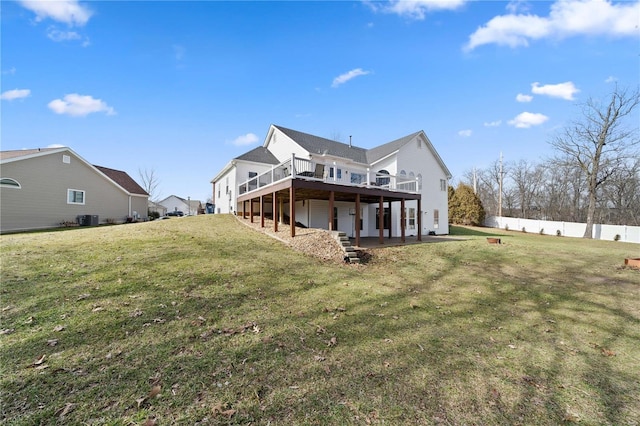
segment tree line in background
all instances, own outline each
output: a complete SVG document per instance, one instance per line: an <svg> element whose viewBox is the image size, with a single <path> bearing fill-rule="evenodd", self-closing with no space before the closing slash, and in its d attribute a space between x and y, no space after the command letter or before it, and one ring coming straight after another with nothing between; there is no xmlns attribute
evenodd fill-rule
<svg viewBox="0 0 640 426"><path fill-rule="evenodd" d="M474 222L460 212L459 204L452 203L452 196L456 196L461 188L465 193L475 188L475 194L487 216L499 215L520 218L587 223L585 237L590 239L593 223L640 226L640 141L639 134L640 120L636 108L640 103L639 90L631 91L617 88L604 100L588 99L581 107L581 117L566 127L549 142L554 148L555 156L537 164L523 160L504 163L499 159L486 169L466 172L457 189L450 192L450 214L454 223ZM465 196L467 202L472 202L472 198Z"/></svg>

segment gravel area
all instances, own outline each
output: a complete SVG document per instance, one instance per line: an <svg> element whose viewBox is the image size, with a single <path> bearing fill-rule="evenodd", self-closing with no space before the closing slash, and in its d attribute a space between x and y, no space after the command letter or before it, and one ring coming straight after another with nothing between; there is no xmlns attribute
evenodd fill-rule
<svg viewBox="0 0 640 426"><path fill-rule="evenodd" d="M291 238L289 225L279 224L277 233L273 229L273 221L265 218L265 228L260 228L260 218L254 218L253 224L247 219L237 216L239 222L259 232L261 232L277 239L296 250L323 260L337 263L344 264L344 252L341 246L328 231L319 229L302 228L296 227L295 234L295 238ZM350 266L357 266L355 263Z"/></svg>

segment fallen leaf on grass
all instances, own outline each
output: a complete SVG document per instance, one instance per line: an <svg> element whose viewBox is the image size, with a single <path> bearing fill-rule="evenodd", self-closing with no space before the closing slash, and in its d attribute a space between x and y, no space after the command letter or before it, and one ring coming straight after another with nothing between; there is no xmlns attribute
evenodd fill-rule
<svg viewBox="0 0 640 426"><path fill-rule="evenodd" d="M236 412L236 410L232 409L225 409L227 405L227 404L218 403L212 408L212 412L214 416L218 414L219 414L226 417L232 417Z"/></svg>
<svg viewBox="0 0 640 426"><path fill-rule="evenodd" d="M3 308L2 307L2 312L5 312L14 308L14 306L10 305L7 306Z"/></svg>
<svg viewBox="0 0 640 426"><path fill-rule="evenodd" d="M517 349L517 346L511 344L507 346L510 348L513 349Z"/></svg>
<svg viewBox="0 0 640 426"><path fill-rule="evenodd" d="M617 355L612 351L608 349L603 348L602 351L603 356L609 357Z"/></svg>
<svg viewBox="0 0 640 426"><path fill-rule="evenodd" d="M337 340L336 337L332 337L328 343L328 346L335 346L337 344Z"/></svg>
<svg viewBox="0 0 640 426"><path fill-rule="evenodd" d="M47 340L47 345L50 346L56 346L58 342L58 340L56 339L51 339Z"/></svg>
<svg viewBox="0 0 640 426"><path fill-rule="evenodd" d="M57 332L63 331L65 328L65 327L61 325L58 325L54 327L54 331Z"/></svg>
<svg viewBox="0 0 640 426"><path fill-rule="evenodd" d="M74 409L76 404L72 403L66 403L65 406L59 409L54 413L56 417L63 418L70 412Z"/></svg>
<svg viewBox="0 0 640 426"><path fill-rule="evenodd" d="M46 355L42 355L41 357L32 363L32 366L37 366L43 364L46 358Z"/></svg>
<svg viewBox="0 0 640 426"><path fill-rule="evenodd" d="M100 306L97 306L92 309L92 312L98 312L104 310L104 308Z"/></svg>
<svg viewBox="0 0 640 426"><path fill-rule="evenodd" d="M315 355L314 358L315 361L321 362L325 360L325 357L317 355Z"/></svg>
<svg viewBox="0 0 640 426"><path fill-rule="evenodd" d="M148 418L143 424L143 426L156 426L157 422L157 419L153 418Z"/></svg>
<svg viewBox="0 0 640 426"><path fill-rule="evenodd" d="M14 329L2 329L4 330L0 330L0 335L7 335L12 333L16 330Z"/></svg>
<svg viewBox="0 0 640 426"><path fill-rule="evenodd" d="M136 400L137 404L138 409L139 408L146 402L156 397L160 394L161 390L161 386L159 385L154 385L151 389L149 393L146 397L140 398Z"/></svg>
<svg viewBox="0 0 640 426"><path fill-rule="evenodd" d="M143 311L139 309L137 309L133 311L129 314L129 317L138 317L142 315L143 315Z"/></svg>
<svg viewBox="0 0 640 426"><path fill-rule="evenodd" d="M25 324L29 324L33 323L34 319L33 315L32 317L31 315L30 318L29 316L25 322Z"/></svg>

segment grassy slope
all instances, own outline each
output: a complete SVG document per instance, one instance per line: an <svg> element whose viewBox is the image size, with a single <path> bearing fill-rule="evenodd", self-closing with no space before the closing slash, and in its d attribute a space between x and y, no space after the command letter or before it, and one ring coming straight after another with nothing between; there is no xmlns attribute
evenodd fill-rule
<svg viewBox="0 0 640 426"><path fill-rule="evenodd" d="M280 243L247 229L228 216L205 216L139 224L0 237L2 254L1 329L13 331L0 336L1 420L7 424L141 424L151 417L161 424L247 424L372 424L554 424L578 421L582 424L640 424L640 299L640 272L622 267L624 257L638 257L638 245L552 237L499 231L504 245L487 245L485 229L455 228L466 240L377 250L374 260L364 267L328 264L289 250ZM162 386L159 397L142 400L156 384Z"/></svg>

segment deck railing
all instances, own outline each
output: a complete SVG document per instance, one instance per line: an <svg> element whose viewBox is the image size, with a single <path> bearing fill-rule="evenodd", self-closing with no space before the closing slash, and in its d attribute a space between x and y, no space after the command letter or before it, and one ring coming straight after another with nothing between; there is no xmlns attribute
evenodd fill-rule
<svg viewBox="0 0 640 426"><path fill-rule="evenodd" d="M249 179L238 186L238 194L245 194L287 179L302 179L318 181L327 183L352 186L381 188L394 191L413 193L419 192L419 180L406 177L372 172L368 169L351 169L339 164L309 160L292 155L291 159L274 166L269 170Z"/></svg>

